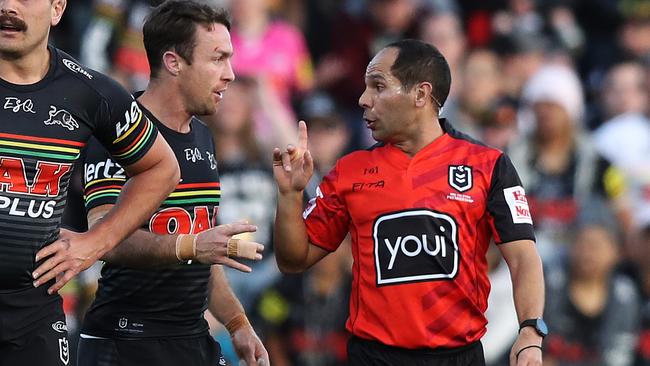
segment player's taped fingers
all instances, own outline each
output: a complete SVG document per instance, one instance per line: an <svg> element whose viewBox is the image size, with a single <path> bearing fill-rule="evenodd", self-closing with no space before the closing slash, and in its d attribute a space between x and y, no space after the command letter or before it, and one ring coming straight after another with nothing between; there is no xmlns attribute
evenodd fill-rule
<svg viewBox="0 0 650 366"><path fill-rule="evenodd" d="M234 238L230 238L227 243L227 257L236 257L257 260L261 259L261 255L260 253L264 250L264 246L256 242L246 241Z"/></svg>

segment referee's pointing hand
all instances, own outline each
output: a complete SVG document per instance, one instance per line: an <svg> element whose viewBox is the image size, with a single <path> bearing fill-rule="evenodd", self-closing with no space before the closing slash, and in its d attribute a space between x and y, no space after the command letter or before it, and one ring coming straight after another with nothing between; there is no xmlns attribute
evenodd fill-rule
<svg viewBox="0 0 650 366"><path fill-rule="evenodd" d="M278 147L273 150L273 169L274 175L281 193L285 193L293 191L302 191L309 181L313 173L313 160L308 148L308 137L306 123L300 120L298 128L298 142L297 146L291 145L287 145L286 149L283 153Z"/></svg>

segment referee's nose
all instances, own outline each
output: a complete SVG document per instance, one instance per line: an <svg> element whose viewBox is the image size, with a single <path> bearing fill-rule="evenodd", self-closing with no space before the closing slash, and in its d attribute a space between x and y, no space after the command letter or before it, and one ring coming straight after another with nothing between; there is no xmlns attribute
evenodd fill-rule
<svg viewBox="0 0 650 366"><path fill-rule="evenodd" d="M358 105L364 109L370 109L371 107L371 99L369 95L368 94L368 87L366 87L363 92L358 101Z"/></svg>

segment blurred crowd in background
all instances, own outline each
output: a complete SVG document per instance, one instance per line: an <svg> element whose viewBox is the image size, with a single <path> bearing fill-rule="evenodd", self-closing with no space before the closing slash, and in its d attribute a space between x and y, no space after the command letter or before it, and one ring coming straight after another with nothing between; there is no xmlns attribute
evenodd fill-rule
<svg viewBox="0 0 650 366"><path fill-rule="evenodd" d="M344 364L351 258L346 245L303 275L281 275L273 257L272 229L276 195L271 169L271 148L295 141L297 119L306 119L316 171L305 198L314 195L317 184L342 154L374 144L365 126L357 101L364 88L364 69L374 53L390 42L403 38L419 38L436 46L448 60L452 74L452 90L441 114L458 129L509 154L526 188L536 230L538 247L545 267L547 294L545 317L551 331L544 344L545 365L650 365L650 120L650 0L214 0L215 5L229 7L233 17L234 69L237 79L230 85L217 115L202 118L214 131L223 197L218 219L222 224L244 219L259 226L253 239L266 245L265 259L249 275L228 270L230 282L269 351L273 365L327 366ZM89 67L107 73L135 92L147 86L148 66L141 39L142 22L155 1L135 0L70 1L63 23L52 33L52 42ZM518 328L507 269L496 250L490 254L492 289L488 311L488 332L483 341L488 365L507 365L507 357ZM64 290L71 335L95 291L97 271L89 271ZM215 320L212 333L221 342L230 363L238 364L227 337ZM84 217L82 204L69 217Z"/></svg>

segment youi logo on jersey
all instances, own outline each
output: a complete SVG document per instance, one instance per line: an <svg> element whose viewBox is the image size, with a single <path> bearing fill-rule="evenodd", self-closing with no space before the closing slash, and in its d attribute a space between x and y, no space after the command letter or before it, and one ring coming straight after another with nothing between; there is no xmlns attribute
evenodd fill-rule
<svg viewBox="0 0 650 366"><path fill-rule="evenodd" d="M458 227L454 219L446 214L424 209L397 212L381 216L375 222L373 230L375 263L378 286L411 282L454 278L457 275L459 264Z"/></svg>

